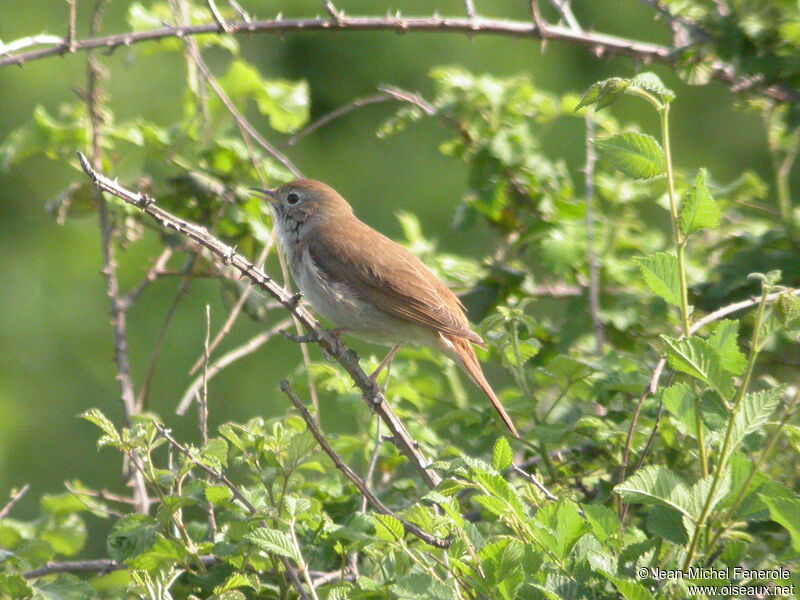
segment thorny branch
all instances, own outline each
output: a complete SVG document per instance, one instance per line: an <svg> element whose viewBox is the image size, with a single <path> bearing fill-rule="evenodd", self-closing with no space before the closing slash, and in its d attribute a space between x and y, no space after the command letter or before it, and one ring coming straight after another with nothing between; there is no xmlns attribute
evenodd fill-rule
<svg viewBox="0 0 800 600"><path fill-rule="evenodd" d="M419 32L436 33L458 33L472 35L497 35L509 37L542 39L543 33L536 23L501 19L430 16L418 17L387 16L383 17L349 17L337 12L339 18L309 18L227 22L231 34L261 33L278 35L291 32L314 31L393 31L399 33ZM109 52L122 46L174 37L182 37L219 32L220 25L215 21L207 24L157 28L151 30L96 37L75 41L70 45L67 39L48 35L45 47L14 54L7 50L10 46L20 47L17 41L0 49L0 67L10 65L22 65L28 62L71 52L104 49ZM657 62L677 67L682 55L674 48L600 33L575 30L568 26L547 23L545 34L548 40L558 41L586 48L598 55L619 55L633 58L640 62ZM712 76L735 90L751 86L751 79L737 76L734 66L720 61L715 61L709 65ZM759 93L781 102L800 103L800 91L781 83L758 89ZM23 48L33 45L27 37Z"/></svg>
<svg viewBox="0 0 800 600"><path fill-rule="evenodd" d="M306 423L307 427L321 448L329 457L336 467L349 479L362 495L373 507L379 513L392 516L400 522L407 533L411 534L431 545L440 548L447 548L451 544L448 540L436 537L425 532L415 525L406 521L382 503L369 488L366 482L359 477L338 455L327 440L312 416L293 391L288 381L284 379L281 383L281 388L297 409Z"/></svg>
<svg viewBox="0 0 800 600"><path fill-rule="evenodd" d="M363 400L373 411L378 413L392 434L392 440L401 452L408 458L412 465L429 487L434 488L440 481L438 474L427 468L428 461L422 455L418 447L385 399L379 388L360 367L358 355L346 347L333 335L322 327L306 309L296 304L291 294L231 247L210 235L206 229L184 220L158 207L152 198L144 194L130 191L95 170L83 154L77 153L82 167L97 187L115 195L124 201L140 209L164 228L180 232L208 249L271 295L299 321L307 331L311 332L322 350L334 358L350 376L361 391Z"/></svg>

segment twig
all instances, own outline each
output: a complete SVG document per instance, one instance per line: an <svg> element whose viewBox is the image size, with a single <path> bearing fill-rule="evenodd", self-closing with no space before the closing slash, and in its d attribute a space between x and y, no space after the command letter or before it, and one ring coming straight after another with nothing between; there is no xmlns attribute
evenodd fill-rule
<svg viewBox="0 0 800 600"><path fill-rule="evenodd" d="M69 7L69 12L67 34L67 44L70 52L74 52L74 43L77 38L76 31L76 16L77 0L67 0Z"/></svg>
<svg viewBox="0 0 800 600"><path fill-rule="evenodd" d="M381 93L366 97L357 99L330 112L309 124L286 141L287 145L291 146L323 126L338 118L343 116L361 107L384 102L391 100L393 97L385 93Z"/></svg>
<svg viewBox="0 0 800 600"><path fill-rule="evenodd" d="M551 2L570 29L577 33L582 33L583 29L572 11L570 4L570 0L551 0Z"/></svg>
<svg viewBox="0 0 800 600"><path fill-rule="evenodd" d="M6 517L17 503L21 500L23 496L27 493L30 488L30 484L26 484L12 495L10 499L3 507L0 511L0 520Z"/></svg>
<svg viewBox="0 0 800 600"><path fill-rule="evenodd" d="M210 305L206 304L205 310L206 318L206 333L204 343L204 350L202 376L201 375L202 385L202 393L199 394L198 402L199 422L201 441L204 447L208 442L208 385L208 377L209 345L211 324Z"/></svg>
<svg viewBox="0 0 800 600"><path fill-rule="evenodd" d="M107 490L103 489L95 491L93 490L79 490L74 488L69 482L65 482L65 486L67 490L76 495L82 495L101 499L128 505L135 505L136 501L132 498L115 494Z"/></svg>
<svg viewBox="0 0 800 600"><path fill-rule="evenodd" d="M90 560L56 562L51 562L39 568L23 573L24 579L31 579L48 575L62 573L107 573L121 569L130 568L124 562L120 562L110 559L90 559ZM202 555L196 558L205 566L210 566L220 562L214 555Z"/></svg>
<svg viewBox="0 0 800 600"><path fill-rule="evenodd" d="M513 472L521 476L535 486L545 497L548 501L556 501L559 499L554 495L533 475L524 470L515 464L512 464L511 468Z"/></svg>
<svg viewBox="0 0 800 600"><path fill-rule="evenodd" d="M233 0L228 0L228 3L231 7L237 14L242 21L247 22L251 21L251 17L249 15L238 3Z"/></svg>
<svg viewBox="0 0 800 600"><path fill-rule="evenodd" d="M254 288L251 282L248 279L248 284L231 310L225 322L207 348L207 354L210 355L230 332L244 305ZM272 246L274 238L271 237L262 250L256 260L255 266L262 267ZM190 369L189 374L192 376L205 361L207 364L208 358L203 354Z"/></svg>
<svg viewBox="0 0 800 600"><path fill-rule="evenodd" d="M595 353L600 357L603 352L605 334L600 313L600 285L599 266L594 243L595 239L594 196L594 168L596 160L595 143L595 124L592 112L587 110L585 120L585 165L584 169L586 212L585 221L587 233L587 259L589 270L589 284L588 295L591 318L595 336Z"/></svg>
<svg viewBox="0 0 800 600"><path fill-rule="evenodd" d="M206 0L207 5L214 19L217 23L219 27L220 33L230 33L231 31L227 23L218 10L214 0Z"/></svg>
<svg viewBox="0 0 800 600"><path fill-rule="evenodd" d="M208 367L206 375L206 381L209 381L225 368L239 359L252 353L263 345L273 337L281 329L287 326L291 323L291 319L286 319L275 325L271 328L255 336L240 346L230 351L219 358ZM189 406L196 396L198 392L203 386L203 380L202 376L195 379L190 385L182 397L175 412L179 415L184 415Z"/></svg>
<svg viewBox="0 0 800 600"><path fill-rule="evenodd" d="M138 395L136 399L137 410L146 409L151 384L162 348L169 328L180 304L187 296L189 288L193 279L192 272L199 256L195 254L189 257L182 271L183 279L179 288L168 309L158 333Z"/></svg>
<svg viewBox="0 0 800 600"><path fill-rule="evenodd" d="M111 306L111 317L114 342L114 354L123 412L124 423L129 426L133 415L137 413L137 409L129 359L126 323L126 307L121 295L114 255L114 242L115 232L102 191L98 189L95 193L95 200L98 210L98 218L101 234L102 272L105 278L107 295ZM103 73L94 52L89 51L86 56L87 68L87 84L86 99L91 149L91 162L95 165L101 164L102 133L103 119L100 108L101 100L100 79ZM129 474L134 497L137 501L136 510L143 514L147 514L150 502L144 478L139 471L133 470ZM90 35L96 35L100 28L107 0L95 0L92 11L90 25Z"/></svg>
<svg viewBox="0 0 800 600"><path fill-rule="evenodd" d="M143 279L140 283L126 294L123 299L126 309L130 307L139 297L144 290L159 277L166 275L165 268L174 251L171 247L166 247L155 261L152 267L148 270Z"/></svg>
<svg viewBox="0 0 800 600"><path fill-rule="evenodd" d="M538 36L541 40L540 48L541 52L544 52L546 48L548 38L550 37L549 28L543 19L541 15L538 3L538 0L530 0L530 8L531 16L537 30Z"/></svg>
<svg viewBox="0 0 800 600"><path fill-rule="evenodd" d="M331 0L322 0L323 7L327 13L337 24L341 23L342 18L342 14L338 11L334 5Z"/></svg>
<svg viewBox="0 0 800 600"><path fill-rule="evenodd" d="M229 22L230 32L236 34L260 32L275 34L302 31L379 31L478 34L530 38L542 38L535 23L500 19L479 19L435 16L427 17L401 18L392 16L380 17L342 17L338 23L328 18L287 19L279 18L274 20ZM593 32L577 32L567 27L551 24L547 28L547 38L583 47L605 55L618 55L631 57L640 62L658 62L674 66L679 66L681 56L674 48ZM213 23L159 28L145 31L131 32L101 37L92 37L74 42L72 51L84 51L95 48L103 48L110 52L119 47L172 37L183 37L218 32L219 24ZM0 66L17 65L69 52L71 47L59 37L60 43L51 40L51 47L24 52L19 54L0 56ZM758 89L759 93L781 102L800 103L800 91L783 82ZM737 76L732 65L715 60L710 66L712 76L730 87L739 86L744 78Z"/></svg>
<svg viewBox="0 0 800 600"><path fill-rule="evenodd" d="M448 548L451 541L428 534L415 525L406 521L382 503L373 493L366 484L338 455L329 443L306 407L294 393L288 380L283 380L280 385L281 391L285 393L300 413L310 431L323 451L327 454L334 464L353 484L376 511L383 514L392 516L402 524L406 532L437 548Z"/></svg>
<svg viewBox="0 0 800 600"><path fill-rule="evenodd" d="M284 166L296 177L300 178L302 174L284 154L262 136L250 123L239 110L213 75L203 59L195 44L190 44L189 48L193 59L209 85L236 122L237 126Z"/></svg>
<svg viewBox="0 0 800 600"><path fill-rule="evenodd" d="M39 45L70 46L69 42L58 36L42 34L38 35L24 37L5 44L0 43L0 57L4 56L16 51Z"/></svg>
<svg viewBox="0 0 800 600"><path fill-rule="evenodd" d="M470 19L477 19L477 13L474 4L473 0L464 0L464 4L467 15Z"/></svg>

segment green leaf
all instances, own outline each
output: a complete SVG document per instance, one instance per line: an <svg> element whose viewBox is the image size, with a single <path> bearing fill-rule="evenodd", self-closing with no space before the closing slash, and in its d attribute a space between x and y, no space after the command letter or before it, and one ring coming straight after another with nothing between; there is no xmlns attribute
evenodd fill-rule
<svg viewBox="0 0 800 600"><path fill-rule="evenodd" d="M713 480L713 475L708 475L695 483L690 490L691 502L691 516L695 521L699 518L704 506L708 500ZM709 511L713 510L716 506L727 494L730 490L730 469L726 468L722 474L709 504Z"/></svg>
<svg viewBox="0 0 800 600"><path fill-rule="evenodd" d="M614 103L620 97L630 84L630 80L621 78L611 78L591 85L583 95L575 108L576 111L583 107L595 104L598 110Z"/></svg>
<svg viewBox="0 0 800 600"><path fill-rule="evenodd" d="M570 501L560 501L555 515L556 521L555 531L556 535L558 556L563 559L567 557L581 536L585 533L587 528L586 523L579 515L577 505Z"/></svg>
<svg viewBox="0 0 800 600"><path fill-rule="evenodd" d="M309 116L309 91L307 81L293 82L281 79L264 79L256 68L244 61L235 60L231 63L228 72L218 81L234 100L245 102L251 99L255 101L260 112L269 118L270 124L275 130L286 133L294 131L306 123Z"/></svg>
<svg viewBox="0 0 800 600"><path fill-rule="evenodd" d="M679 222L681 231L685 236L703 229L716 229L719 225L721 213L716 201L711 197L706 184L706 169L700 169L696 177L694 185L686 192L681 202L679 210Z"/></svg>
<svg viewBox="0 0 800 600"><path fill-rule="evenodd" d="M222 506L229 502L232 496L232 492L227 486L219 485L215 485L213 486L208 486L204 491L206 499L215 506Z"/></svg>
<svg viewBox="0 0 800 600"><path fill-rule="evenodd" d="M620 522L616 512L609 507L599 504L582 505L585 516L590 525L595 536L602 545L605 541L610 537L619 533L620 527Z"/></svg>
<svg viewBox="0 0 800 600"><path fill-rule="evenodd" d="M494 445L492 455L492 466L498 471L502 471L511 466L513 458L513 452L506 438L500 436Z"/></svg>
<svg viewBox="0 0 800 600"><path fill-rule="evenodd" d="M284 499L284 503L287 509L288 516L291 518L295 518L299 515L307 511L311 506L311 501L306 498L298 498L286 495Z"/></svg>
<svg viewBox="0 0 800 600"><path fill-rule="evenodd" d="M245 539L266 552L292 559L299 562L301 559L287 534L277 530L265 527L260 527L245 536Z"/></svg>
<svg viewBox="0 0 800 600"><path fill-rule="evenodd" d="M219 585L214 588L214 593L219 595L225 592L243 587L249 587L257 591L261 586L257 575L253 574L247 574L239 572L234 572L223 584Z"/></svg>
<svg viewBox="0 0 800 600"><path fill-rule="evenodd" d="M634 258L649 289L662 298L668 303L674 306L681 306L681 299L678 260L672 253L660 252L649 256Z"/></svg>
<svg viewBox="0 0 800 600"><path fill-rule="evenodd" d="M714 390L724 399L729 399L734 393L733 377L722 369L720 356L708 341L696 337L677 339L661 335L666 345L666 352L669 363L672 368L687 374L705 383Z"/></svg>
<svg viewBox="0 0 800 600"><path fill-rule="evenodd" d="M649 135L636 132L626 132L609 138L596 140L595 144L602 154L609 159L616 168L628 176L637 179L648 179L664 174L664 154L657 140Z"/></svg>
<svg viewBox="0 0 800 600"><path fill-rule="evenodd" d="M637 504L661 504L675 509L690 517L691 502L689 493L682 479L668 468L661 466L649 466L641 469L622 483L615 486L614 491L621 496L625 502Z"/></svg>
<svg viewBox="0 0 800 600"><path fill-rule="evenodd" d="M647 521L647 530L652 534L662 538L678 545L684 545L689 541L687 533L683 523L683 515L678 511L673 508L661 505L656 505L651 508L648 514Z"/></svg>
<svg viewBox="0 0 800 600"><path fill-rule="evenodd" d="M399 600L454 600L455 596L449 586L426 574L419 573L403 577L390 587L393 597Z"/></svg>
<svg viewBox="0 0 800 600"><path fill-rule="evenodd" d="M683 434L696 439L697 435L696 422L696 415L697 405L696 398L688 386L683 383L677 383L663 390L661 398L664 406L667 410L677 421L679 431Z"/></svg>
<svg viewBox="0 0 800 600"><path fill-rule="evenodd" d="M404 539L405 531L400 521L391 515L375 514L377 515L370 515L376 527L376 533L379 538L388 541L398 541Z"/></svg>
<svg viewBox="0 0 800 600"><path fill-rule="evenodd" d="M738 342L739 320L723 320L718 322L712 334L708 339L709 344L716 350L719 355L722 368L735 375L742 375L746 366L746 358L743 353L739 350Z"/></svg>
<svg viewBox="0 0 800 600"><path fill-rule="evenodd" d="M79 415L79 417L88 421L94 424L98 427L105 433L106 437L114 443L120 443L121 439L120 435L111 421L98 409L90 409Z"/></svg>
<svg viewBox="0 0 800 600"><path fill-rule="evenodd" d="M147 516L135 514L123 516L113 527L107 539L108 555L116 561L124 561L139 554L154 544L156 537L155 531L156 525L155 520Z"/></svg>
<svg viewBox="0 0 800 600"><path fill-rule="evenodd" d="M734 451L747 435L761 428L776 409L785 390L784 385L769 389L746 393L736 413L731 434L730 451Z"/></svg>
<svg viewBox="0 0 800 600"><path fill-rule="evenodd" d="M776 497L759 494L759 497L769 509L770 518L784 527L790 534L792 547L795 552L800 552L800 497Z"/></svg>
<svg viewBox="0 0 800 600"><path fill-rule="evenodd" d="M40 597L46 600L88 600L96 598L97 594L93 588L86 582L71 574L60 574L54 580L48 581L37 581L33 586L37 593L36 597Z"/></svg>
<svg viewBox="0 0 800 600"><path fill-rule="evenodd" d="M4 573L0 573L0 597L7 598L31 598L33 594L32 590L25 579L20 575L15 575Z"/></svg>
<svg viewBox="0 0 800 600"><path fill-rule="evenodd" d="M73 556L83 549L88 536L85 523L78 515L72 514L64 518L59 519L55 525L47 529L40 534L40 538L50 544L54 551L58 554L66 556Z"/></svg>
<svg viewBox="0 0 800 600"><path fill-rule="evenodd" d="M600 571L609 581L613 583L620 595L626 600L654 600L653 595L641 584L630 579L621 578L604 571Z"/></svg>
<svg viewBox="0 0 800 600"><path fill-rule="evenodd" d="M675 98L674 92L666 87L657 75L651 72L644 72L636 75L630 82L630 88L638 88L657 95L663 100L670 102Z"/></svg>
<svg viewBox="0 0 800 600"><path fill-rule="evenodd" d="M137 555L128 560L128 564L135 569L142 569L148 571L155 571L164 568L168 568L184 559L187 555L186 550L176 541L163 538L160 535L152 547Z"/></svg>

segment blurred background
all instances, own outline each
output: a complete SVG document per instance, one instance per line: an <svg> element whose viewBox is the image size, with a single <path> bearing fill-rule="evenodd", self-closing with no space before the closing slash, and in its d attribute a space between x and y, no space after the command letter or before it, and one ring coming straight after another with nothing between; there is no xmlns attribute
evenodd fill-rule
<svg viewBox="0 0 800 600"><path fill-rule="evenodd" d="M108 304L102 277L99 233L95 215L58 224L45 208L76 176L72 166L37 156L0 173L0 496L28 482L33 488L16 511L20 519L33 515L42 493L63 491L62 481L76 478L93 487L120 480L117 454L95 451L96 429L74 416L94 406L116 419L120 417ZM623 58L598 59L571 45L496 37L429 34L312 32L303 34L238 36L244 54L268 78L304 79L310 85L312 120L388 84L430 95L432 67L458 64L475 73L528 74L537 86L558 93L581 92L597 79L633 74L644 66ZM396 211L416 212L426 235L437 240L442 250L478 257L489 247L490 232L480 226L456 235L451 228L455 208L466 188L464 165L439 154L437 147L445 134L429 120L386 139L378 139L374 132L398 106L386 103L363 108L322 128L285 151L307 176L328 182L349 199L362 219L395 239L401 236ZM719 182L731 179L745 169L755 169L768 183L773 179L760 116L738 110L727 87L714 83L702 88L687 87L667 69L648 65L678 94L672 110L673 152L678 167L705 165ZM205 302L212 303L212 322L218 326L226 315L217 284L196 280L175 314L153 382L150 407L181 432L195 429L195 414L176 418L173 409L190 380L187 370L203 350ZM142 115L156 122L172 122L180 109L185 64L179 54L149 56L122 48L101 59L113 75L108 87L110 106L119 120ZM289 404L277 391L277 382L295 368L299 347L280 338L214 380L210 392L211 428L223 421L283 413ZM0 69L0 140L29 118L39 104L52 113L85 85L85 54L77 53ZM574 0L572 9L585 28L662 44L669 41L669 28L653 19L653 11L636 0ZM134 379L141 382L156 335L181 282L164 278L146 292L130 315L129 330ZM68 5L50 0L3 0L0 39L6 42L36 33L64 34ZM545 154L565 159L578 187L585 143L581 120L560 120L543 132ZM339 1L336 5L350 15L384 15L388 9L408 15L464 15L462 1ZM318 0L266 1L240 1L253 17L313 16L323 11ZM153 239L118 255L123 288L132 285L150 265L144 260L157 245ZM478 11L485 16L529 20L527 1L475 0ZM624 100L613 109L622 122L638 120L644 131L655 131L655 111L642 111L636 101ZM104 22L104 33L126 32L129 2L113 0ZM259 326L243 318L225 344L232 346L252 336ZM205 59L220 74L229 57L223 50L209 50ZM90 2L79 2L78 34L84 37ZM255 112L252 121L276 143L287 138L273 133ZM367 353L382 350L356 346Z"/></svg>

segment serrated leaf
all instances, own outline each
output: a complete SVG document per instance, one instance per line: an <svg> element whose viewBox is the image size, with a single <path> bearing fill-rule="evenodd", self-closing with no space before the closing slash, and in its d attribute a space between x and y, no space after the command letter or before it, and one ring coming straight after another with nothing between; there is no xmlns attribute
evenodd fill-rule
<svg viewBox="0 0 800 600"><path fill-rule="evenodd" d="M784 385L769 389L747 393L738 407L734 420L729 449L732 453L747 435L761 428L776 409L785 390Z"/></svg>
<svg viewBox="0 0 800 600"><path fill-rule="evenodd" d="M244 536L246 540L252 543L265 552L281 556L292 559L300 562L301 558L297 553L288 535L280 531L265 527L261 527Z"/></svg>
<svg viewBox="0 0 800 600"><path fill-rule="evenodd" d="M706 169L700 169L696 177L694 185L684 194L679 210L679 222L681 231L685 236L703 229L716 229L719 225L721 213L716 201L711 196L706 184Z"/></svg>
<svg viewBox="0 0 800 600"><path fill-rule="evenodd" d="M500 436L494 445L492 455L492 466L498 471L503 471L511 465L513 458L513 452L506 438Z"/></svg>
<svg viewBox="0 0 800 600"><path fill-rule="evenodd" d="M596 140L595 144L602 154L609 159L616 168L630 177L637 179L647 179L662 175L664 171L664 154L657 140L652 136L636 132L626 132L609 138Z"/></svg>
<svg viewBox="0 0 800 600"><path fill-rule="evenodd" d="M681 478L666 467L660 466L649 466L641 469L622 483L615 486L614 491L621 496L625 502L639 504L661 504L675 509L690 517L691 503L689 492Z"/></svg>
<svg viewBox="0 0 800 600"><path fill-rule="evenodd" d="M661 252L648 256L634 258L649 289L673 306L681 306L681 301L679 270L677 258L672 254L665 252Z"/></svg>
<svg viewBox="0 0 800 600"><path fill-rule="evenodd" d="M219 585L214 588L214 594L221 594L225 592L243 587L249 587L257 591L261 587L257 575L253 574L247 574L239 572L234 572L223 584Z"/></svg>
<svg viewBox="0 0 800 600"><path fill-rule="evenodd" d="M307 511L311 506L311 501L305 498L298 498L287 495L284 499L284 501L288 514L290 518L295 518L299 515Z"/></svg>
<svg viewBox="0 0 800 600"><path fill-rule="evenodd" d="M583 107L595 104L598 110L614 103L622 94L630 84L630 80L621 78L612 78L592 84L583 95L575 108L576 111Z"/></svg>
<svg viewBox="0 0 800 600"><path fill-rule="evenodd" d="M79 415L79 417L92 423L98 427L110 438L117 441L121 440L120 435L111 421L98 409L90 409Z"/></svg>
<svg viewBox="0 0 800 600"><path fill-rule="evenodd" d="M403 539L405 531L400 521L391 515L376 514L371 516L376 528L376 533L379 538L388 541L397 541Z"/></svg>
<svg viewBox="0 0 800 600"><path fill-rule="evenodd" d="M391 586L391 592L397 600L454 600L455 597L451 589L445 584L426 574L413 574L402 578Z"/></svg>
<svg viewBox="0 0 800 600"><path fill-rule="evenodd" d="M695 483L690 490L691 504L691 516L696 520L700 515L708 499L714 476L708 475ZM722 474L710 502L708 510L711 511L727 494L730 490L730 469L726 468Z"/></svg>
<svg viewBox="0 0 800 600"><path fill-rule="evenodd" d="M655 73L649 72L643 72L636 75L630 82L630 87L642 89L651 93L658 95L662 100L671 101L675 98L675 93L666 87L661 80Z"/></svg>
<svg viewBox="0 0 800 600"><path fill-rule="evenodd" d="M724 399L729 399L733 394L734 388L732 375L722 369L720 356L708 341L696 337L677 339L661 335L666 345L666 352L669 363L672 368L687 374L705 383L720 395Z"/></svg>
<svg viewBox="0 0 800 600"><path fill-rule="evenodd" d="M711 335L708 339L709 344L716 350L719 355L722 368L735 375L742 375L746 366L746 358L743 353L739 350L738 342L739 320L723 320L718 322L716 327Z"/></svg>
<svg viewBox="0 0 800 600"><path fill-rule="evenodd" d="M156 523L154 519L145 515L131 514L123 517L113 526L107 540L109 556L118 561L124 561L141 553L152 546L156 539Z"/></svg>
<svg viewBox="0 0 800 600"><path fill-rule="evenodd" d="M595 536L600 543L604 543L608 538L619 533L620 526L620 522L616 512L609 507L598 504L582 505L585 516L590 525Z"/></svg>
<svg viewBox="0 0 800 600"><path fill-rule="evenodd" d="M604 571L600 571L608 580L612 582L624 600L654 600L653 595L641 584L631 579L621 578Z"/></svg>
<svg viewBox="0 0 800 600"><path fill-rule="evenodd" d="M37 593L34 597L48 600L89 600L97 597L95 590L86 582L71 574L60 574L54 580L48 581L37 581L33 587Z"/></svg>

